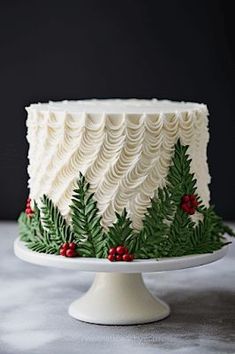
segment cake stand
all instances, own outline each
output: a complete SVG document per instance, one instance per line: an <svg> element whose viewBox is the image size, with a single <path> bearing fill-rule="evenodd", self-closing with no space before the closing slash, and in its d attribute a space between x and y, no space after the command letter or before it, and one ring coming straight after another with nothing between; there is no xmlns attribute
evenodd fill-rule
<svg viewBox="0 0 235 354"><path fill-rule="evenodd" d="M105 259L87 258L67 258L56 255L49 255L35 252L28 249L19 238L14 241L14 249L16 256L23 260L35 264L82 271L96 272L94 281L87 293L72 303L69 308L69 314L73 317L79 320L91 323L109 325L126 325L147 323L160 320L166 317L170 314L170 309L168 305L161 300L153 296L145 286L141 273L146 272L158 272L183 269L207 264L215 261L223 257L227 253L228 246L225 246L221 249L212 253L171 258L140 260L136 260L132 262L111 262Z"/></svg>

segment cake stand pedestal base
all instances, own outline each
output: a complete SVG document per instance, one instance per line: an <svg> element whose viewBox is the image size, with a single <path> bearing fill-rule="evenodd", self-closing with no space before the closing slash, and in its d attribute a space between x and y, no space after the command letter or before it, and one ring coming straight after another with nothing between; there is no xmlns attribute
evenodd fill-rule
<svg viewBox="0 0 235 354"><path fill-rule="evenodd" d="M91 323L107 325L126 325L147 323L160 320L166 317L170 314L169 306L159 299L154 297L145 286L141 273L96 273L94 281L87 293L77 300L72 303L69 308L69 314L73 317L79 320Z"/></svg>
<svg viewBox="0 0 235 354"><path fill-rule="evenodd" d="M69 308L69 314L73 317L79 320L91 323L109 325L126 325L147 323L163 319L169 315L170 311L169 306L159 299L154 297L146 288L143 281L141 273L146 272L155 272L170 271L204 265L218 260L224 256L228 249L228 245L212 253L176 257L162 258L158 260L154 259L139 260L137 259L132 262L111 262L105 259L78 257L71 258L35 252L28 249L24 242L17 238L14 243L14 250L16 255L21 259L30 263L67 269L83 271L96 272L96 277L91 287L86 294L71 304Z"/></svg>

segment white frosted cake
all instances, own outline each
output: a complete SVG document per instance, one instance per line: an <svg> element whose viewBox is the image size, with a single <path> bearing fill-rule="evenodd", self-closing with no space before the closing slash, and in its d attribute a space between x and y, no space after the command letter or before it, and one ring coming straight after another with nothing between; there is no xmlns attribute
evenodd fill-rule
<svg viewBox="0 0 235 354"><path fill-rule="evenodd" d="M51 242L57 243L57 249L66 238L59 240L51 225L57 221L52 218L48 222L43 195L60 214L64 224L71 228L70 234L78 235L69 239L75 243L79 253L79 244L89 239L92 243L92 222L99 219L101 233L100 248L110 247L114 248L118 246L115 242L115 236L111 235L122 214L131 231L126 239L119 240L119 245L128 247L141 258L177 255L177 252L159 253L167 239L166 251L169 247L169 243L177 243L176 237L177 223L181 219L189 238L199 225L203 226L206 210L209 215L209 192L208 185L210 181L207 162L208 124L208 112L205 104L150 100L127 99L129 100L89 100L54 102L33 104L26 108L28 115L27 119L29 150L29 198L27 206L30 223L34 212L34 205L41 214L41 228L51 236ZM84 213L79 222L75 221L83 214L81 201L71 209L71 203L75 203L73 196L77 186L79 176L89 188L89 193L97 209L88 218L89 205L84 205ZM196 247L195 252L191 245L188 250L179 254L203 252L210 250L209 246L202 249ZM221 229L218 233L218 243L212 250L222 246L222 234ZM163 199L159 201L159 191L164 191ZM31 249L40 251L40 247L35 247L31 243ZM162 239L155 242L154 237L158 238L161 232ZM143 255L138 247L146 248ZM80 190L77 199L83 198ZM172 208L172 215L167 215L169 209ZM148 234L157 232L151 238ZM137 240L143 240L136 247ZM100 254L104 257L107 250ZM58 222L54 228L60 228ZM158 218L163 224L158 225ZM123 223L118 226L124 228ZM26 242L28 238L23 236ZM155 246L150 247L149 243ZM152 214L153 219L149 219ZM110 241L106 242L110 236Z"/></svg>

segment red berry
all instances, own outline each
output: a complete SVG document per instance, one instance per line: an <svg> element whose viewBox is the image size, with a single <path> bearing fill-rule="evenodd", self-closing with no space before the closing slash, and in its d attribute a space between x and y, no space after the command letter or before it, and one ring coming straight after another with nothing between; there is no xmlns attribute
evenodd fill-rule
<svg viewBox="0 0 235 354"><path fill-rule="evenodd" d="M31 198L29 196L27 199L27 202L31 202Z"/></svg>
<svg viewBox="0 0 235 354"><path fill-rule="evenodd" d="M65 250L69 249L69 243L64 243L61 247L61 249L65 249Z"/></svg>
<svg viewBox="0 0 235 354"><path fill-rule="evenodd" d="M129 254L130 261L133 261L134 259L134 254Z"/></svg>
<svg viewBox="0 0 235 354"><path fill-rule="evenodd" d="M117 254L115 258L117 262L118 261L122 261L123 260L123 256L119 254Z"/></svg>
<svg viewBox="0 0 235 354"><path fill-rule="evenodd" d="M185 202L189 202L190 200L190 195L185 195L182 197L182 201Z"/></svg>
<svg viewBox="0 0 235 354"><path fill-rule="evenodd" d="M115 255L113 254L109 254L108 256L108 260L112 262L115 261Z"/></svg>
<svg viewBox="0 0 235 354"><path fill-rule="evenodd" d="M126 247L124 247L124 254L128 254L129 252L128 248Z"/></svg>
<svg viewBox="0 0 235 354"><path fill-rule="evenodd" d="M119 255L123 255L125 252L125 247L120 245L120 247L119 245L116 249L117 254Z"/></svg>
<svg viewBox="0 0 235 354"><path fill-rule="evenodd" d="M192 207L190 207L188 212L191 216L192 215L195 213L195 209Z"/></svg>
<svg viewBox="0 0 235 354"><path fill-rule="evenodd" d="M124 254L122 257L123 261L124 261L128 262L133 260L132 256L133 258L133 255L129 254Z"/></svg>
<svg viewBox="0 0 235 354"><path fill-rule="evenodd" d="M66 249L62 248L60 250L60 255L62 256L66 256Z"/></svg>
<svg viewBox="0 0 235 354"><path fill-rule="evenodd" d="M124 254L122 257L123 261L128 261L129 259L129 254Z"/></svg>
<svg viewBox="0 0 235 354"><path fill-rule="evenodd" d="M72 242L70 242L68 246L68 248L75 250L77 246L76 243Z"/></svg>
<svg viewBox="0 0 235 354"><path fill-rule="evenodd" d="M187 213L189 213L189 211L190 207L189 207L188 203L182 203L181 206L182 210Z"/></svg>
<svg viewBox="0 0 235 354"><path fill-rule="evenodd" d="M183 211L191 215L193 215L195 213L196 209L197 208L199 204L197 200L197 196L193 194L185 195L182 198L181 207Z"/></svg>
<svg viewBox="0 0 235 354"><path fill-rule="evenodd" d="M25 212L27 213L25 214L31 214L32 211L31 208L26 208Z"/></svg>
<svg viewBox="0 0 235 354"><path fill-rule="evenodd" d="M116 251L116 247L112 247L114 248L110 248L109 251L109 255L115 255Z"/></svg>
<svg viewBox="0 0 235 354"><path fill-rule="evenodd" d="M197 202L199 201L197 201L195 196L194 195L191 199L191 204L193 207L197 207L199 203Z"/></svg>
<svg viewBox="0 0 235 354"><path fill-rule="evenodd" d="M66 256L69 257L75 257L76 255L76 251L73 249L67 249L66 252Z"/></svg>

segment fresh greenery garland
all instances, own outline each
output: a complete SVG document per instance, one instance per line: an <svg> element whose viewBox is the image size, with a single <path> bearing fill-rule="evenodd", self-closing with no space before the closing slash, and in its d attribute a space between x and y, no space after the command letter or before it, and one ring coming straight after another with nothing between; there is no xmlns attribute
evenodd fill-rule
<svg viewBox="0 0 235 354"><path fill-rule="evenodd" d="M139 231L133 230L126 209L120 214L116 214L116 221L105 232L101 225L101 220L94 194L89 192L89 184L81 173L71 201L71 225L67 222L53 202L45 194L41 199L40 209L34 201L34 213L29 217L23 211L19 218L19 227L20 237L31 250L44 253L58 254L62 244L66 242L75 242L80 256L87 257L107 258L108 249L121 244L128 248L130 252L135 254L135 258L150 258L171 257L212 252L222 247L228 243L223 236L225 232L234 236L233 231L223 223L222 219L216 214L213 207L205 207L196 192L196 180L194 174L190 173L190 166L191 160L187 154L188 146L182 146L179 140L175 146L175 151L166 181L166 187L158 189L157 194L152 200L143 220L143 228ZM182 207L182 198L186 195L190 195L196 198L197 210L202 216L202 220L196 223Z"/></svg>

